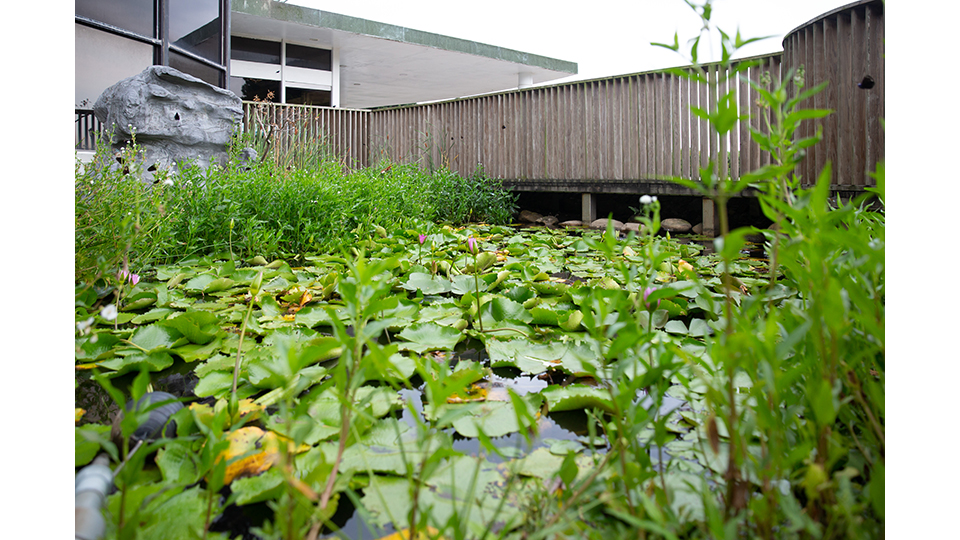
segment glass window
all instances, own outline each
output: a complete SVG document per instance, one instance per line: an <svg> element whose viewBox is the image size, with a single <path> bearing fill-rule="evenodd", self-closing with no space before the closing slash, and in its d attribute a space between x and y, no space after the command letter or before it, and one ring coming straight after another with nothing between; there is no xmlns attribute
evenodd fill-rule
<svg viewBox="0 0 960 540"><path fill-rule="evenodd" d="M221 62L221 46L222 26L220 16L220 0L169 0L169 35L171 43L183 49L218 63Z"/></svg>
<svg viewBox="0 0 960 540"><path fill-rule="evenodd" d="M314 48L291 44L286 44L286 66L298 67L329 71L331 71L332 55L330 50Z"/></svg>
<svg viewBox="0 0 960 540"><path fill-rule="evenodd" d="M154 63L154 47L136 40L126 38L80 24L75 24L75 105L82 108L91 108L99 96L105 89L121 80L138 74Z"/></svg>
<svg viewBox="0 0 960 540"><path fill-rule="evenodd" d="M304 89L286 86L286 103L291 104L296 104L320 106L325 106L329 107L331 104L331 91Z"/></svg>
<svg viewBox="0 0 960 540"><path fill-rule="evenodd" d="M157 37L155 29L154 0L75 0L75 14L81 16L101 22L151 38Z"/></svg>
<svg viewBox="0 0 960 540"><path fill-rule="evenodd" d="M250 78L230 77L229 90L245 101L267 101L275 103L279 103L280 99L280 82L278 81Z"/></svg>
<svg viewBox="0 0 960 540"><path fill-rule="evenodd" d="M169 66L178 70L198 78L214 86L220 86L220 77L222 72L217 69L180 54L171 51L169 57Z"/></svg>
<svg viewBox="0 0 960 540"><path fill-rule="evenodd" d="M239 37L231 37L231 59L279 65L281 60L281 43L255 39Z"/></svg>

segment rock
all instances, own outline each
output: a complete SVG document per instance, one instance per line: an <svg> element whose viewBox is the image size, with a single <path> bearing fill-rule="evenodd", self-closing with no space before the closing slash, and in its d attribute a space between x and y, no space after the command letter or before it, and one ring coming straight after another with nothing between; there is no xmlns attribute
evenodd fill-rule
<svg viewBox="0 0 960 540"><path fill-rule="evenodd" d="M544 216L538 220L537 223L540 223L549 228L552 228L556 226L559 220L554 216Z"/></svg>
<svg viewBox="0 0 960 540"><path fill-rule="evenodd" d="M112 125L114 129L108 142L113 149L120 150L133 138L143 150L144 180L153 181L152 171L191 161L204 168L213 163L224 166L228 161L227 148L235 131L239 128L243 113L241 100L232 92L219 88L172 68L163 66L150 66L139 74L120 81L105 90L94 104L94 113L108 130ZM248 150L244 155L249 158L251 154Z"/></svg>
<svg viewBox="0 0 960 540"><path fill-rule="evenodd" d="M661 221L661 228L665 231L672 233L687 233L692 229L691 224L685 220L677 218L669 218Z"/></svg>
<svg viewBox="0 0 960 540"><path fill-rule="evenodd" d="M570 220L559 223L559 226L567 228L576 228L583 227L584 223L579 220Z"/></svg>
<svg viewBox="0 0 960 540"><path fill-rule="evenodd" d="M628 222L623 225L623 230L627 232L632 231L640 235L645 229L642 224L634 222Z"/></svg>
<svg viewBox="0 0 960 540"><path fill-rule="evenodd" d="M695 225L692 228L691 232L696 235L702 235L703 233L703 223L699 223Z"/></svg>
<svg viewBox="0 0 960 540"><path fill-rule="evenodd" d="M611 220L604 218L595 220L588 226L592 229L607 229L607 222ZM617 220L612 220L614 230L619 231L623 229L624 225L623 223Z"/></svg>
<svg viewBox="0 0 960 540"><path fill-rule="evenodd" d="M528 210L524 210L520 212L519 218L521 222L530 223L536 223L544 217L540 214Z"/></svg>

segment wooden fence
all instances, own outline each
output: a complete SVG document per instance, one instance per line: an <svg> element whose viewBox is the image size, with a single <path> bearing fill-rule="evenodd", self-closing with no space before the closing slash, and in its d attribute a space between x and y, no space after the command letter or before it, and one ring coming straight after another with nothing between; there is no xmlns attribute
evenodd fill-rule
<svg viewBox="0 0 960 540"><path fill-rule="evenodd" d="M884 132L880 121L884 116L884 4L877 0L863 0L824 14L787 34L783 44L785 66L805 66L805 85L810 88L824 81L830 81L825 90L813 98L810 107L832 109L834 114L801 127L800 136L810 136L822 127L823 139L808 151L808 155L798 168L798 173L806 180L815 179L828 161L833 165L833 183L837 188L871 186L876 184L869 174L884 156Z"/></svg>
<svg viewBox="0 0 960 540"><path fill-rule="evenodd" d="M717 65L708 65L704 71L719 84L711 87L665 71L644 73L527 89L445 102L374 111L370 119L371 147L376 153L395 161L445 166L467 175L481 165L489 176L516 181L655 181L667 176L699 177L699 167L722 156L720 173L738 177L741 171L752 170L769 160L750 137L746 122L738 125L724 138L709 129L707 122L691 112L691 107L714 109L720 96L732 91L740 108L753 112L751 123L759 126L760 117L754 90L745 81L730 77ZM745 74L753 79L769 71L776 82L780 72L780 53L751 59L759 63Z"/></svg>

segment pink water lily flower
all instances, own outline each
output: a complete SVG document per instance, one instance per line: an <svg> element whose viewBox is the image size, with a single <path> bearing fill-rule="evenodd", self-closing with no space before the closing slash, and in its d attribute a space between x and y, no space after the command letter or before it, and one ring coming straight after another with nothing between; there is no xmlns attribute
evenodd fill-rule
<svg viewBox="0 0 960 540"><path fill-rule="evenodd" d="M426 235L422 234L419 234L418 238L419 240L419 244L423 245L426 239Z"/></svg>
<svg viewBox="0 0 960 540"><path fill-rule="evenodd" d="M132 285L136 285L140 281L140 276L134 273L132 273L126 270L121 269L119 273L121 279L124 281L129 278L132 284Z"/></svg>
<svg viewBox="0 0 960 540"><path fill-rule="evenodd" d="M475 254L477 249L476 244L476 239L473 237L469 237L467 243L468 241L468 248L470 252L470 253Z"/></svg>

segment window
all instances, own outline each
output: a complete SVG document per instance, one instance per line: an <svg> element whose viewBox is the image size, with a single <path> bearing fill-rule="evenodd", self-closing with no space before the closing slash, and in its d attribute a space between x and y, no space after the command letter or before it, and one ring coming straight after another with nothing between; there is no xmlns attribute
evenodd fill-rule
<svg viewBox="0 0 960 540"><path fill-rule="evenodd" d="M327 71L331 71L332 61L332 55L330 50L307 47L288 43L286 46L286 65L292 67L299 67Z"/></svg>
<svg viewBox="0 0 960 540"><path fill-rule="evenodd" d="M75 0L75 7L76 15L111 25L146 37L153 38L157 37L156 33L154 0Z"/></svg>
<svg viewBox="0 0 960 540"><path fill-rule="evenodd" d="M220 0L168 0L169 6L169 38L171 43L187 51L219 63L221 56L221 31Z"/></svg>
<svg viewBox="0 0 960 540"><path fill-rule="evenodd" d="M331 104L331 91L304 89L286 86L286 103L291 104L296 104L320 106L325 106L329 107Z"/></svg>
<svg viewBox="0 0 960 540"><path fill-rule="evenodd" d="M280 103L280 82L278 81L253 78L230 77L229 89L242 100L247 101L269 101L275 103ZM272 96L268 97L268 92L272 92Z"/></svg>
<svg viewBox="0 0 960 540"><path fill-rule="evenodd" d="M281 64L281 43L255 39L239 37L231 37L231 59L254 62L273 64Z"/></svg>
<svg viewBox="0 0 960 540"><path fill-rule="evenodd" d="M198 78L214 86L220 86L220 81L221 71L206 64L175 52L171 52L169 58L169 66L175 69Z"/></svg>

